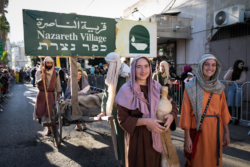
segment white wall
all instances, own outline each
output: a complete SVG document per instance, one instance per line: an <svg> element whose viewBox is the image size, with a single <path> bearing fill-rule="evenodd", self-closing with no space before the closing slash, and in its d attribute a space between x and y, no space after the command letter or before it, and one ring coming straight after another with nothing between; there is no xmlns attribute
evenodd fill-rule
<svg viewBox="0 0 250 167"><path fill-rule="evenodd" d="M12 68L15 69L16 67L20 67L22 68L27 67L31 67L31 61L29 56L25 56L24 53L24 47L19 47L19 45L12 44L11 50L12 62Z"/></svg>
<svg viewBox="0 0 250 167"><path fill-rule="evenodd" d="M192 18L191 25L191 37L194 39L188 40L187 38L186 42L182 39L176 39L177 43L177 53L176 57L177 69L183 69L177 65L182 66L186 64L193 64L193 65L198 63L200 58L205 54L205 45L207 42L206 36L206 32L211 30L206 30L206 22L207 0L176 0L172 7L172 3L166 8L166 7L172 0L142 0L128 8L124 12L124 19L138 20L139 17L143 18L142 13L146 18L156 14L160 14L164 8L168 10L163 12L174 11L178 11L182 12L176 16ZM136 7L139 11L134 14L135 18L131 14ZM181 71L178 71L177 74L181 74ZM168 9L171 7L170 11Z"/></svg>
<svg viewBox="0 0 250 167"><path fill-rule="evenodd" d="M206 0L200 0L194 1L192 0L188 1L182 0L182 3L181 1L177 1L178 3L175 8L171 9L174 11L181 11L181 13L177 16L183 17L187 17L192 18L191 25L191 36L192 40L186 39L186 43L185 44L185 40L177 40L177 65L193 64L197 64L202 56L205 54L205 45L207 41L206 36Z"/></svg>

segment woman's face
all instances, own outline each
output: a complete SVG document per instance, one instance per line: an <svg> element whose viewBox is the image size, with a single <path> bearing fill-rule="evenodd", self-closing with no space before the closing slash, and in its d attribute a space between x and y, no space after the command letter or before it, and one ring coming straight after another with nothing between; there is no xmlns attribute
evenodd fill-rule
<svg viewBox="0 0 250 167"><path fill-rule="evenodd" d="M203 70L203 75L206 80L207 80L211 79L209 78L213 76L216 70L216 60L210 59L209 59L205 61L203 65L202 72Z"/></svg>
<svg viewBox="0 0 250 167"><path fill-rule="evenodd" d="M162 64L160 64L160 69L161 73L164 73L165 71L164 65Z"/></svg>
<svg viewBox="0 0 250 167"><path fill-rule="evenodd" d="M150 72L150 68L149 64L147 60L143 58L141 58L137 61L136 66L136 80L139 81L146 81L147 77L148 77Z"/></svg>
<svg viewBox="0 0 250 167"><path fill-rule="evenodd" d="M78 72L78 81L81 79L82 75L82 74L79 70Z"/></svg>
<svg viewBox="0 0 250 167"><path fill-rule="evenodd" d="M243 62L242 62L238 64L238 68L241 69L243 68L244 64Z"/></svg>

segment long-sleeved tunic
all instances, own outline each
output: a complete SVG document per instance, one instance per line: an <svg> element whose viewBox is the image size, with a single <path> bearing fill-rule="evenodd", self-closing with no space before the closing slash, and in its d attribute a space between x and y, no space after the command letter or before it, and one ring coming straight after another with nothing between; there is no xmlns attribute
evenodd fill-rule
<svg viewBox="0 0 250 167"><path fill-rule="evenodd" d="M125 139L125 149L126 167L160 167L161 165L161 153L158 152L154 150L153 145L152 135L151 131L148 130L146 126L136 126L137 122L139 118L142 118L142 114L139 110L139 109L134 110L130 110L122 106L119 105L117 106L118 110L118 115L117 115L120 126L124 129L125 133L124 135ZM177 112L176 104L172 101L171 103L173 107L173 109L171 113L175 119L172 123L170 127L171 131L176 129ZM148 99L148 87L146 86L140 86L145 98ZM169 95L167 99L170 99Z"/></svg>
<svg viewBox="0 0 250 167"><path fill-rule="evenodd" d="M197 145L197 147L194 159L191 164L192 167L216 167L218 162L220 167L222 166L222 152L223 130L223 125L227 125L231 118L229 113L225 96L224 92L221 94L213 94L208 107L207 112L201 127L201 133ZM191 103L186 90L185 89L183 99L181 115L180 119L179 126L184 130L196 129L196 119L192 107ZM203 115L210 94L209 92L204 92L203 104L202 111Z"/></svg>

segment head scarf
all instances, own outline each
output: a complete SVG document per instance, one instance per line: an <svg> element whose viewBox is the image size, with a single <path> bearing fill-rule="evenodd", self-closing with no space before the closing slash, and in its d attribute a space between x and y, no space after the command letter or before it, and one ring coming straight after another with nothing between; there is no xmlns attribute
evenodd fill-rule
<svg viewBox="0 0 250 167"><path fill-rule="evenodd" d="M149 63L150 69L150 73L147 79L148 89L148 99L149 100L145 99L143 92L141 90L140 86L136 80L136 74L135 74L137 59L144 58L149 62L149 60L148 58L144 56L138 55L133 59L131 67L131 72L130 81L124 84L119 91L116 98L116 103L130 110L132 110L139 109L142 114L143 114L143 118L153 118L157 119L156 114L158 105L160 98L160 94L161 86L158 82L153 80L152 77L151 64ZM163 149L161 141L160 133L156 133L152 131L153 147L156 151L161 152L159 153L163 152Z"/></svg>
<svg viewBox="0 0 250 167"><path fill-rule="evenodd" d="M48 71L45 72L51 75L52 75L53 71L55 69L54 66L55 68L54 61L51 57L47 56L46 58L45 56L44 63L44 68L45 70L46 62L52 62L52 68Z"/></svg>
<svg viewBox="0 0 250 167"><path fill-rule="evenodd" d="M241 69L239 69L238 65L241 63L245 64L244 63L242 60L238 60L234 63L232 77L232 81L238 80L240 77L243 70L243 68Z"/></svg>
<svg viewBox="0 0 250 167"><path fill-rule="evenodd" d="M81 91L82 88L82 91L85 87L89 85L88 81L86 80L83 73L81 72L82 74L80 84L81 84L80 86L78 82L78 91ZM71 97L71 82L70 82L65 92L64 99L64 100L72 98ZM90 94L90 90L85 94L81 94L77 95L80 96L84 95L82 96Z"/></svg>
<svg viewBox="0 0 250 167"><path fill-rule="evenodd" d="M160 65L163 64L164 68L164 74L163 72L162 76L164 79L164 85L168 84L167 83L168 78L169 80L169 67L167 62L166 61L162 61L160 64Z"/></svg>
<svg viewBox="0 0 250 167"><path fill-rule="evenodd" d="M116 89L118 81L119 71L121 67L121 61L120 57L117 53L113 52L111 52L105 57L105 61L109 64L109 67L107 75L105 82L107 84L108 88L108 96L109 94L108 100L106 106L106 113L108 116L111 115L113 109L113 105L115 96Z"/></svg>
<svg viewBox="0 0 250 167"><path fill-rule="evenodd" d="M122 64L119 72L119 76L126 78L126 82L128 82L130 77L130 68L127 64L123 63Z"/></svg>
<svg viewBox="0 0 250 167"><path fill-rule="evenodd" d="M187 65L185 65L183 69L184 69L184 72L181 74L184 74L188 72L192 71L192 67L191 67Z"/></svg>
<svg viewBox="0 0 250 167"><path fill-rule="evenodd" d="M216 57L211 54L207 54L203 56L202 57L199 63L196 74L196 77L188 82L185 86L186 89L196 118L197 130L199 129L199 123L201 119L203 103L204 91L217 94L221 94L223 91L225 87L218 79L221 69L221 68L220 64L216 58ZM211 59L216 60L217 63L215 72L209 81L205 81L202 68L204 63L207 59Z"/></svg>

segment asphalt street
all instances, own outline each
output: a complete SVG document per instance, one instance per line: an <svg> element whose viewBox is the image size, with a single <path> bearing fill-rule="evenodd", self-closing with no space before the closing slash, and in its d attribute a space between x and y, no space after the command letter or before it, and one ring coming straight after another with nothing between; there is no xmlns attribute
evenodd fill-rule
<svg viewBox="0 0 250 167"><path fill-rule="evenodd" d="M44 134L46 130L39 124L33 120L33 113L37 91L31 84L15 84L11 87L11 91L15 96L12 98L8 97L8 103L2 102L1 103L5 108L0 114L0 167L23 167L44 166L48 167L52 166L59 167L63 166L72 167L84 166L85 167L115 167L120 165L115 158L112 144L112 140L108 124L107 122L87 123L87 130L78 132L74 131L74 125L67 127L63 127L63 142L59 150L53 146L51 137L45 137ZM223 167L250 167L250 136L247 136L247 133L250 129L250 127L237 126L233 125L229 125L231 143L228 148L223 149ZM184 132L179 128L174 132L172 132L172 136L173 144L176 146L181 165L184 166L185 160L183 153Z"/></svg>

